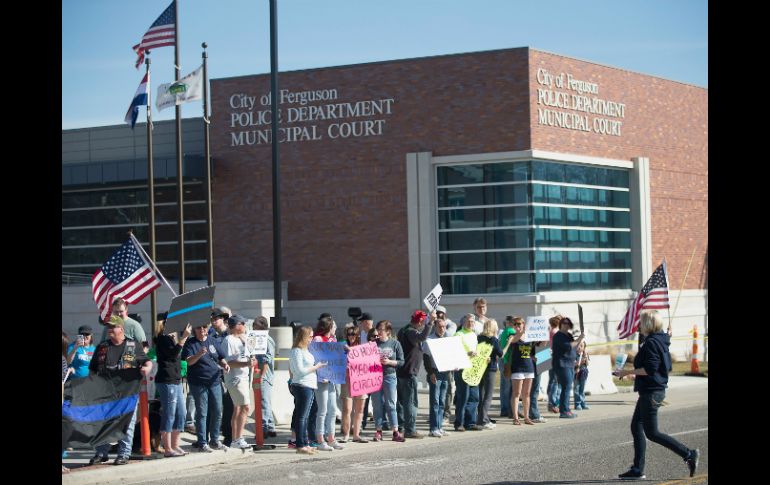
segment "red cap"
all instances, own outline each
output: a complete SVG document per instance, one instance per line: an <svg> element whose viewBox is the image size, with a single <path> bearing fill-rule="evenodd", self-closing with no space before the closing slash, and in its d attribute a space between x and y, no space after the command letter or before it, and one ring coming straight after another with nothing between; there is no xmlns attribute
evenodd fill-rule
<svg viewBox="0 0 770 485"><path fill-rule="evenodd" d="M427 318L427 314L420 310L416 310L413 314L411 318L411 323L418 323L422 321Z"/></svg>

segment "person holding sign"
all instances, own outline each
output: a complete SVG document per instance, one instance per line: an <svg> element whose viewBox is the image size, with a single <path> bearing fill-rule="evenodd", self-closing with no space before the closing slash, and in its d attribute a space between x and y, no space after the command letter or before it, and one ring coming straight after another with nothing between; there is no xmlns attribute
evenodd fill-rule
<svg viewBox="0 0 770 485"><path fill-rule="evenodd" d="M462 432L469 430L480 430L484 428L476 426L479 397L479 390L478 386L469 386L462 377L463 370L454 371L454 375L456 386L456 401L454 427L455 431ZM456 332L455 336L460 338L464 348L469 357L476 357L476 345L477 341L474 329L475 322L474 315L469 313L464 316L461 320L463 327Z"/></svg>
<svg viewBox="0 0 770 485"><path fill-rule="evenodd" d="M450 371L439 372L426 340L423 344L423 363L426 371L429 387L429 425L430 431L429 436L440 438L449 434L443 430L443 413ZM442 318L438 316L433 330L427 340L445 338L447 337L447 326L446 321Z"/></svg>
<svg viewBox="0 0 770 485"><path fill-rule="evenodd" d="M335 449L343 449L344 447L336 441L335 436L336 398L336 388L333 382L326 379L318 378L317 386L314 392L317 405L316 428L318 446L316 450L323 451L331 451ZM315 342L336 342L336 324L331 317L325 317L318 320L312 341ZM325 434L326 442L324 439Z"/></svg>
<svg viewBox="0 0 770 485"><path fill-rule="evenodd" d="M578 416L571 412L569 406L570 399L574 378L576 361L577 357L576 352L576 348L584 339L585 334L581 334L576 340L570 333L574 325L570 318L564 317L559 322L560 329L552 338L553 365L561 390L559 410L560 418L574 418Z"/></svg>
<svg viewBox="0 0 770 485"><path fill-rule="evenodd" d="M576 373L574 389L574 409L576 410L580 409L587 410L590 408L586 405L585 398L585 387L588 375L588 364L590 360L586 347L585 341L583 340L577 348L578 359L577 360L575 369Z"/></svg>
<svg viewBox="0 0 770 485"><path fill-rule="evenodd" d="M160 433L165 457L175 457L187 455L180 447L180 434L184 428L186 415L186 404L181 381L181 355L183 347L192 332L191 326L188 322L179 340L175 331L169 335L164 334L165 324L161 324L159 331L155 339L158 369L155 379L156 387L160 396L161 406L161 420Z"/></svg>
<svg viewBox="0 0 770 485"><path fill-rule="evenodd" d="M383 370L383 381L381 390L370 395L373 406L375 419L375 432L374 441L382 441L382 426L386 413L388 422L392 430L392 440L398 442L404 442L405 438L398 430L398 423L396 406L397 398L397 377L396 372L398 368L404 365L404 355L402 347L398 340L392 338L392 323L386 320L378 321L376 328L377 344Z"/></svg>
<svg viewBox="0 0 770 485"><path fill-rule="evenodd" d="M348 370L346 373L346 382L341 385L341 394L340 398L342 405L341 431L344 437L340 442L344 443L350 440L351 416L352 411L353 442L362 443L367 443L368 441L360 436L360 432L364 405L368 396L366 393L355 397L351 397L350 388L350 374ZM346 352L350 348L361 344L360 339L361 332L352 322L346 325L345 331L347 347Z"/></svg>
<svg viewBox="0 0 770 485"><path fill-rule="evenodd" d="M639 394L631 424L631 429L634 441L634 459L632 467L626 472L619 475L619 479L644 479L646 439L664 446L683 458L690 472L690 477L694 476L699 460L699 450L686 447L675 439L659 431L657 420L658 410L665 398L665 391L672 366L669 350L671 337L662 332L663 321L656 310L641 311L639 329L640 333L645 336L644 344L640 346L639 351L634 359L634 370L616 370L613 374L620 378L629 375L635 378L634 389Z"/></svg>
<svg viewBox="0 0 770 485"><path fill-rule="evenodd" d="M418 310L413 313L409 324L398 339L404 351L404 365L395 370L398 377L398 400L404 411L404 420L403 424L406 438L422 439L423 435L417 432L417 375L420 371L420 364L422 364L422 344L427 339L430 332L433 328L433 323L436 319L436 311L431 311L429 323L428 316L424 311Z"/></svg>
<svg viewBox="0 0 770 485"><path fill-rule="evenodd" d="M483 325L482 333L478 337L478 344L486 343L492 346L492 353L488 359L488 363L479 386L480 396L480 410L479 410L476 425L488 429L494 429L496 426L489 417L489 412L494 392L494 382L497 370L497 360L507 352L510 344L506 343L505 349L501 349L496 335L498 331L498 322L494 319L488 319Z"/></svg>
<svg viewBox="0 0 770 485"><path fill-rule="evenodd" d="M525 320L519 317L514 319L514 328L516 333L508 337L508 342L506 346L512 345L511 364L512 396L511 405L511 409L513 413L513 425L521 425L518 415L519 401L521 399L523 405L524 423L530 425L536 424L529 417L531 385L535 375L535 366L533 361L535 344L531 342L523 342L522 339L526 330L526 325Z"/></svg>
<svg viewBox="0 0 770 485"><path fill-rule="evenodd" d="M243 430L250 412L251 397L253 394L250 379L250 370L256 362L255 356L247 356L245 339L247 331L245 317L234 313L227 321L229 333L225 339L222 346L229 369L225 374L224 379L225 386L233 403L233 411L231 419L232 442L229 447L243 449L243 450L252 448L242 436Z"/></svg>
<svg viewBox="0 0 770 485"><path fill-rule="evenodd" d="M309 326L303 326L297 332L295 336L289 359L290 372L292 381L291 387L295 406L292 422L296 424L296 453L310 455L315 454L316 450L310 447L307 438L307 424L311 406L314 399L314 390L318 387L316 371L325 366L325 362L316 363L313 355L309 352L308 347L313 337L313 329Z"/></svg>

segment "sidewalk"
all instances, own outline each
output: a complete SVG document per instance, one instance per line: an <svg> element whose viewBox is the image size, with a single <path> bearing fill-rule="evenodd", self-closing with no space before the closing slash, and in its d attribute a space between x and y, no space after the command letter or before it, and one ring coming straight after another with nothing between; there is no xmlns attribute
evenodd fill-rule
<svg viewBox="0 0 770 485"><path fill-rule="evenodd" d="M190 454L181 457L146 460L132 460L125 466L112 466L115 455L110 453L110 461L103 465L88 466L88 462L95 452L89 449L78 449L68 452L68 457L63 460L63 464L71 469L70 473L62 475L62 485L75 485L102 484L110 482L136 482L173 476L178 478L188 473L195 473L197 469L208 467L214 472L217 465L245 462L252 463L254 467L295 460L299 457L295 451L287 448L290 431L288 424L275 427L278 437L265 439L265 444L275 444L277 449L256 451L232 449L210 453L201 453L194 450L191 445L196 439L194 435L186 432L182 433L182 448ZM603 406L603 403L626 403L630 405L637 399L635 394L618 393L610 395L587 396L587 402L593 409L581 412L581 416L591 420L609 417L623 411L624 406ZM405 443L394 443L387 435L384 442L363 444L348 442L344 449L331 452L319 452L319 455L327 453L335 455L368 452L387 453L387 448L393 446L415 446L440 442L437 438L426 438L422 440L409 440ZM669 381L669 390L694 390L707 392L709 379L701 377L672 376ZM548 412L544 400L538 402L541 414L549 422L532 427L531 433L542 427L567 425L575 420L559 420L558 416ZM428 421L427 395L420 393L417 423L417 430L427 436ZM451 420L443 426L452 434L447 439L461 439L465 436L476 436L478 432L454 433ZM254 421L250 417L244 433L247 442L254 444ZM490 410L490 417L497 420L499 416L499 400L496 394ZM505 432L507 428L500 425L511 421L504 418L498 420L498 427L493 430L486 430L481 433ZM369 419L366 429L362 430L362 436L370 440L374 430L373 422ZM339 433L339 423L335 427Z"/></svg>

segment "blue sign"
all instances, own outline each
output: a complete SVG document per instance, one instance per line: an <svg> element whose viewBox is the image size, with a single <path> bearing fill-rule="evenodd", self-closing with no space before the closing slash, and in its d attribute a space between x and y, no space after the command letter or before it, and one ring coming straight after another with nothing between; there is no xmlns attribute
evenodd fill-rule
<svg viewBox="0 0 770 485"><path fill-rule="evenodd" d="M308 349L315 359L316 363L322 362L326 362L328 365L317 370L316 373L319 382L324 381L328 381L337 384L342 384L346 383L347 356L344 349L345 344L338 342L310 342Z"/></svg>

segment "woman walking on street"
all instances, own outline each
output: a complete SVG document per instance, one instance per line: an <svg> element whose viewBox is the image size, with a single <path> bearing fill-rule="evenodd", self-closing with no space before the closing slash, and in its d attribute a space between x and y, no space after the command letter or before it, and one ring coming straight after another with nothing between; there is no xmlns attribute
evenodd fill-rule
<svg viewBox="0 0 770 485"><path fill-rule="evenodd" d="M631 375L635 379L634 389L639 395L631 424L631 430L634 441L634 461L632 466L627 472L620 474L618 478L634 480L646 478L644 474L646 443L646 438L671 450L682 457L689 469L690 477L694 476L699 461L699 450L688 448L673 438L658 430L657 413L665 397L665 391L668 381L668 374L672 368L669 350L670 337L662 332L663 322L657 311L641 311L639 329L645 339L634 359L634 369L615 371L615 375L622 379L625 375Z"/></svg>

